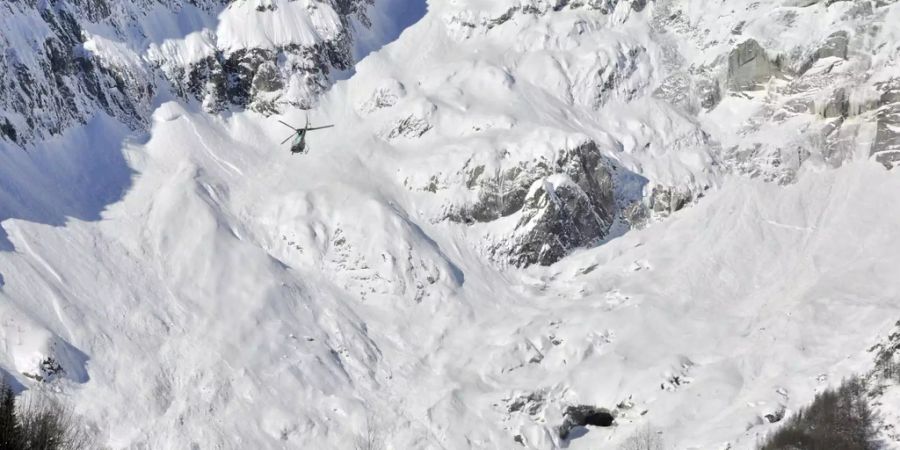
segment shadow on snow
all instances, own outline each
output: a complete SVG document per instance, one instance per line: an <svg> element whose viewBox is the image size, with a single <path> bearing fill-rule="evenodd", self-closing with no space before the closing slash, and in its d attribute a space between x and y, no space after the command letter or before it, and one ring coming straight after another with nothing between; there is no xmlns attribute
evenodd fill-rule
<svg viewBox="0 0 900 450"><path fill-rule="evenodd" d="M54 226L64 226L69 218L87 221L99 220L107 205L119 201L131 185L133 173L123 156L122 149L132 132L109 116L98 115L84 125L70 129L60 135L39 143L31 144L24 148L0 140L0 251L14 251L15 247L1 223L11 218Z"/></svg>

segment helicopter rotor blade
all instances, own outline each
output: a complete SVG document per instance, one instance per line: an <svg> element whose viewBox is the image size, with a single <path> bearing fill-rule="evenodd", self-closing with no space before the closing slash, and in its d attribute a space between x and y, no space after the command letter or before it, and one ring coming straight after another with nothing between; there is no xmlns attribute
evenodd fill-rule
<svg viewBox="0 0 900 450"><path fill-rule="evenodd" d="M299 130L291 125L287 124L287 123L280 120L277 121L284 125L296 131Z"/></svg>
<svg viewBox="0 0 900 450"><path fill-rule="evenodd" d="M297 133L293 134L288 137L283 141L282 141L280 145L282 145L287 142L291 139L296 135L296 134Z"/></svg>
<svg viewBox="0 0 900 450"><path fill-rule="evenodd" d="M334 125L325 125L327 126L323 126L308 128L306 128L305 131L311 131L329 128L334 127Z"/></svg>

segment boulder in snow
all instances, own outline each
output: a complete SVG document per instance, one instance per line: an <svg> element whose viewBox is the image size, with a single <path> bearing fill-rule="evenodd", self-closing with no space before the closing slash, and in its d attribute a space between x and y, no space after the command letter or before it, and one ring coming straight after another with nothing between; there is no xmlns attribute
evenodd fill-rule
<svg viewBox="0 0 900 450"><path fill-rule="evenodd" d="M729 87L737 91L752 89L761 83L766 81L779 72L778 65L769 59L765 49L755 39L749 39L736 46L728 55L727 78Z"/></svg>
<svg viewBox="0 0 900 450"><path fill-rule="evenodd" d="M589 426L607 427L612 426L615 420L615 415L610 410L587 405L568 406L563 414L564 418L562 425L559 428L559 437L566 440L573 428L580 426Z"/></svg>

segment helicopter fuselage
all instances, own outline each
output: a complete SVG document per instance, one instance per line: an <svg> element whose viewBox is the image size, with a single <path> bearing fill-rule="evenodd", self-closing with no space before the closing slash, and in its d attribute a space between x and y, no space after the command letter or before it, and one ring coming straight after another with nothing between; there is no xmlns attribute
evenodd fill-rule
<svg viewBox="0 0 900 450"><path fill-rule="evenodd" d="M280 143L283 144L292 139L291 150L292 154L302 153L306 153L306 144L305 139L308 132L332 127L335 125L329 125L314 127L309 127L309 120L307 119L306 125L303 129L296 128L289 124L280 120L278 121L282 124L294 130L294 134L290 136Z"/></svg>
<svg viewBox="0 0 900 450"><path fill-rule="evenodd" d="M292 154L300 153L304 153L306 145L305 141L305 137L306 131L302 130L297 132L297 135L294 139L291 145L291 150Z"/></svg>

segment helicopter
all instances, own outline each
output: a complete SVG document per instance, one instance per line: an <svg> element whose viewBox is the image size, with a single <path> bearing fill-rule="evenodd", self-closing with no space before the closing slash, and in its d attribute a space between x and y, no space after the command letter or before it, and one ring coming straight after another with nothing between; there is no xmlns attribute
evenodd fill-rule
<svg viewBox="0 0 900 450"><path fill-rule="evenodd" d="M318 130L332 127L335 125L331 125L316 127L309 127L309 119L307 115L306 124L304 128L297 128L280 120L277 121L295 131L293 134L280 143L283 144L292 138L294 139L291 145L291 154L301 153L305 153L306 145L306 133L309 131Z"/></svg>

